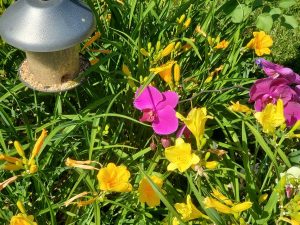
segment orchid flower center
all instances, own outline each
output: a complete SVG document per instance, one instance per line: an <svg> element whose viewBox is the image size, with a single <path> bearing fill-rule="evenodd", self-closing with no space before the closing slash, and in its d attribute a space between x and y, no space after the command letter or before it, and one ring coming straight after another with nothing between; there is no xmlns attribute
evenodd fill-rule
<svg viewBox="0 0 300 225"><path fill-rule="evenodd" d="M141 118L140 119L141 122L153 122L157 117L156 112L152 109L145 109L141 112L143 112L143 114Z"/></svg>

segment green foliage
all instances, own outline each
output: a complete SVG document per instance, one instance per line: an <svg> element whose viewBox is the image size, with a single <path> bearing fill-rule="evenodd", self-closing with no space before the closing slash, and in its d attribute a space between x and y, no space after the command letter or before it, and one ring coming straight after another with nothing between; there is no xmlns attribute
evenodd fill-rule
<svg viewBox="0 0 300 225"><path fill-rule="evenodd" d="M33 215L39 224L153 224L172 223L175 216L181 224L187 224L176 209L174 204L186 202L186 195L191 194L193 204L202 212L209 216L210 220L202 218L189 222L189 224L242 224L243 219L248 224L286 224L278 219L286 212L284 206L290 207L289 199L285 196L285 186L280 183L280 174L292 166L299 165L299 139L289 139L287 135L289 128L278 130L274 136L265 135L252 114L234 112L228 109L231 101L239 101L253 108L248 102L249 89L254 81L262 75L261 70L254 66L254 53L245 47L252 37L252 32L260 29L271 32L274 43L290 44L287 36L281 25L286 24L296 29L298 25L294 11L289 11L299 3L291 0L274 1L211 1L181 0L159 1L153 0L141 1L87 0L95 15L101 37L80 52L90 61L100 59L82 75L86 78L78 88L69 91L55 94L37 92L23 85L18 79L18 67L25 57L24 53L0 41L0 153L18 157L12 142L18 140L22 145L26 154L30 153L43 128L49 131L36 160L39 172L32 174L25 172L0 170L1 183L15 175L23 175L0 192L0 224L7 224L13 215L20 213L16 205L18 200L22 200L29 215ZM206 107L209 115L215 117L206 123L205 140L202 150L198 149L193 136L186 139L198 155L219 163L217 168L209 169L202 165L198 168L190 169L183 173L167 171L168 162L165 157L160 135L155 135L150 125L139 121L140 113L133 106L133 97L138 86L154 85L161 91L174 90L181 96L177 111L186 116L192 107ZM106 166L110 162L126 166L131 175L130 181L134 190L129 193L106 193L100 190L97 175L98 171L67 167L65 163L67 158L83 161L92 160L91 165L97 168ZM217 189L235 203L249 201L253 204L251 209L233 215L221 213L212 208L206 208L203 202L206 197L211 197L212 189ZM167 84L156 74L150 72L150 68L158 67L172 60L180 66L181 77L177 83ZM161 200L159 207L151 208L139 202L137 190L144 176ZM87 206L79 207L75 204L64 206L65 201L83 192L89 192L86 196L73 201L89 200L96 196L96 200ZM164 57L158 55L171 42L179 43L176 49ZM149 178L154 174L161 176L164 181L162 190ZM223 39L230 43L224 50L215 48ZM0 14L12 1L0 1ZM272 57L282 58L290 52L276 54L277 49ZM131 75L126 74L122 67L123 63L128 66ZM268 193L268 199L261 203L260 197ZM175 140L175 135L169 135L171 145ZM218 150L227 151L222 155L217 155ZM154 142L156 146L154 151L149 145ZM181 15L185 15L183 22L179 22ZM191 17L191 24L184 25ZM292 44L300 44L298 39Z"/></svg>

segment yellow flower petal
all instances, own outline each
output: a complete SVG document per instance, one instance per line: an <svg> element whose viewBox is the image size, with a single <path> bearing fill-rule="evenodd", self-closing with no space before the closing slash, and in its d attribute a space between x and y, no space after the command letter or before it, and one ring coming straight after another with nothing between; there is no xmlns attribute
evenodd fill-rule
<svg viewBox="0 0 300 225"><path fill-rule="evenodd" d="M260 112L256 112L254 115L257 120L263 127L263 132L272 134L275 132L275 128L280 126L284 124L285 122L285 120L283 108L283 101L280 99L279 98L276 105L274 105L270 103Z"/></svg>
<svg viewBox="0 0 300 225"><path fill-rule="evenodd" d="M199 157L192 153L191 146L189 143L185 143L183 139L177 137L176 141L175 146L172 146L165 149L165 155L167 159L171 162L167 169L169 170L173 170L177 168L180 172L184 172L194 164L198 163L201 159Z"/></svg>
<svg viewBox="0 0 300 225"><path fill-rule="evenodd" d="M231 208L232 211L236 213L239 213L248 209L252 207L252 203L248 201L246 202L240 203L235 205L232 207Z"/></svg>
<svg viewBox="0 0 300 225"><path fill-rule="evenodd" d="M8 163L8 162L4 164L1 166L1 169L12 171L16 171L22 169L23 167L23 165L22 164L18 164Z"/></svg>
<svg viewBox="0 0 300 225"><path fill-rule="evenodd" d="M181 114L177 113L176 115L180 120L184 122L187 127L192 133L195 137L198 143L201 140L204 134L205 126L207 119L212 119L213 117L207 115L207 112L205 107L201 108L194 108L191 110L186 118L184 118Z"/></svg>
<svg viewBox="0 0 300 225"><path fill-rule="evenodd" d="M121 165L122 166L117 166L113 163L109 163L106 168L101 168L97 176L98 180L100 184L100 190L118 192L128 192L132 190L132 185L129 183L130 173L125 166Z"/></svg>
<svg viewBox="0 0 300 225"><path fill-rule="evenodd" d="M227 205L232 206L233 204L233 203L229 198L225 196L220 192L216 189L213 189L213 191L212 195L216 198L220 200L226 204Z"/></svg>
<svg viewBox="0 0 300 225"><path fill-rule="evenodd" d="M229 43L228 41L224 40L223 40L217 44L214 48L217 49L226 49L228 47Z"/></svg>
<svg viewBox="0 0 300 225"><path fill-rule="evenodd" d="M172 67L176 61L168 61L167 63L160 66L159 67L151 68L150 71L151 72L155 74L159 74L162 79L167 83L171 83L172 81Z"/></svg>
<svg viewBox="0 0 300 225"><path fill-rule="evenodd" d="M265 54L270 54L271 52L272 51L268 48L271 47L273 45L273 41L272 38L263 31L259 31L261 32L253 32L253 34L254 38L250 40L250 41L246 46L247 48L254 49L256 54L256 55L261 56Z"/></svg>
<svg viewBox="0 0 300 225"><path fill-rule="evenodd" d="M205 167L208 169L213 169L218 168L216 167L220 164L216 161L209 161L205 163Z"/></svg>
<svg viewBox="0 0 300 225"><path fill-rule="evenodd" d="M34 222L34 218L33 216L20 213L21 214L18 214L12 217L10 221L10 225L38 225L36 224L38 223Z"/></svg>
<svg viewBox="0 0 300 225"><path fill-rule="evenodd" d="M192 220L195 219L202 217L208 219L208 217L197 209L192 202L191 199L190 195L187 195L187 203L177 203L175 204L175 208L181 215L183 220L186 221Z"/></svg>
<svg viewBox="0 0 300 225"><path fill-rule="evenodd" d="M12 163L16 164L17 162L22 163L22 160L18 158L9 156L2 154L0 154L0 160L6 161Z"/></svg>
<svg viewBox="0 0 300 225"><path fill-rule="evenodd" d="M150 207L155 207L159 205L160 203L160 199L159 197L154 190L151 185L147 180L146 178L143 178L140 183L139 186L138 190L139 194L139 199L142 203L146 202L146 204ZM163 180L160 178L154 175L150 177L153 182L157 185L160 190L163 184Z"/></svg>
<svg viewBox="0 0 300 225"><path fill-rule="evenodd" d="M210 197L206 197L203 202L204 203L206 208L213 208L220 212L227 214L231 214L234 212L231 209L231 208L215 199Z"/></svg>
<svg viewBox="0 0 300 225"><path fill-rule="evenodd" d="M239 101L235 102L237 103L231 102L233 104L227 108L235 112L250 113L253 111L247 106L239 103Z"/></svg>

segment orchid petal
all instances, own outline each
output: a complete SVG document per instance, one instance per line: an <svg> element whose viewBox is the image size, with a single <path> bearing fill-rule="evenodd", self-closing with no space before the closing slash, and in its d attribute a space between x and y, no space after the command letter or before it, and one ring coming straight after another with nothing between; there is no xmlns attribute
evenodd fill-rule
<svg viewBox="0 0 300 225"><path fill-rule="evenodd" d="M167 91L162 93L164 99L162 100L164 101L159 102L157 106L157 108L158 110L163 108L167 105L172 106L170 107L174 108L176 107L178 103L179 97L177 93L172 91Z"/></svg>
<svg viewBox="0 0 300 225"><path fill-rule="evenodd" d="M156 105L163 100L163 96L155 87L147 86L140 94L142 87L139 88L135 94L134 107L140 110L147 109L155 109Z"/></svg>
<svg viewBox="0 0 300 225"><path fill-rule="evenodd" d="M300 120L300 103L296 102L295 102L289 101L291 102L288 102L284 109L284 113L286 120L286 122L287 126L291 126L295 124L297 120Z"/></svg>
<svg viewBox="0 0 300 225"><path fill-rule="evenodd" d="M178 120L176 117L176 111L170 106L168 105L164 107L164 108L157 111L157 117L152 124L153 130L154 128L155 133L159 134L164 135L170 134L176 131L178 127Z"/></svg>
<svg viewBox="0 0 300 225"><path fill-rule="evenodd" d="M255 101L260 97L266 93L268 91L273 80L272 78L265 78L263 79L257 80L253 85L250 90L250 102Z"/></svg>

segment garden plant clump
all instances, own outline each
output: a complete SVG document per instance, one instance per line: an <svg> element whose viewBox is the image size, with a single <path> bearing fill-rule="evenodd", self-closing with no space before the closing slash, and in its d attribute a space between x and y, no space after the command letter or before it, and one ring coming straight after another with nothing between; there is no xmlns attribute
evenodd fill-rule
<svg viewBox="0 0 300 225"><path fill-rule="evenodd" d="M0 39L0 224L22 225L61 224L153 224L254 225L259 224L300 225L300 86L299 55L293 53L294 65L290 59L290 50L300 46L298 25L300 12L300 2L295 0L257 1L215 0L166 0L162 1L148 0L86 0L96 17L97 31L81 45L81 55L90 61L90 66L81 74L82 82L79 86L69 91L57 93L47 93L31 90L18 80L19 67L26 55ZM10 0L0 0L0 15L14 2ZM284 43L285 55L275 55L283 49L277 43ZM289 38L281 34L290 34Z"/></svg>

